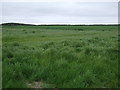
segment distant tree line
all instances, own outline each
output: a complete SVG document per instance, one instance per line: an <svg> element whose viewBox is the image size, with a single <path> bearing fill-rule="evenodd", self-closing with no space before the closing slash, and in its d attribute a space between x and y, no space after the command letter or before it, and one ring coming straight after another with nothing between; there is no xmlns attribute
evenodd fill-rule
<svg viewBox="0 0 120 90"><path fill-rule="evenodd" d="M19 23L4 23L0 25L14 26L36 26L32 24L27 24Z"/></svg>

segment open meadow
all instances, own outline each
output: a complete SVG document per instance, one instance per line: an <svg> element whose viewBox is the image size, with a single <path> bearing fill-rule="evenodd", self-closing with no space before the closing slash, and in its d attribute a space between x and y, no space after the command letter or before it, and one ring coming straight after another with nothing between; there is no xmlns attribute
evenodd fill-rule
<svg viewBox="0 0 120 90"><path fill-rule="evenodd" d="M0 90L2 87L2 27L0 25Z"/></svg>
<svg viewBox="0 0 120 90"><path fill-rule="evenodd" d="M2 28L2 54L3 52L2 59L3 71L2 76L3 82L3 88L107 88L118 87L118 26L69 26L71 25L65 26L10 26L4 25Z"/></svg>

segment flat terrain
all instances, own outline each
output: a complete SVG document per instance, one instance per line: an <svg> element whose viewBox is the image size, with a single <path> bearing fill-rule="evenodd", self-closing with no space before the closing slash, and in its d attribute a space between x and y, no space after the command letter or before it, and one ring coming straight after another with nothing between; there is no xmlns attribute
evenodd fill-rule
<svg viewBox="0 0 120 90"><path fill-rule="evenodd" d="M2 87L2 27L0 25L0 90Z"/></svg>
<svg viewBox="0 0 120 90"><path fill-rule="evenodd" d="M3 88L29 88L27 87L36 88L95 88L99 87L104 88L109 87L109 88L113 87L117 87L118 83L118 29L117 31L118 26L3 26L2 36L3 44L3 58L2 56L3 64Z"/></svg>

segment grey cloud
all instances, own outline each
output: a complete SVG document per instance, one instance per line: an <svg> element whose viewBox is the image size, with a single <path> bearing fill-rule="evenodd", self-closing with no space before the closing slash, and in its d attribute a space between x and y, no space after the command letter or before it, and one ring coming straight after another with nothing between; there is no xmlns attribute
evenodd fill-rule
<svg viewBox="0 0 120 90"><path fill-rule="evenodd" d="M70 3L60 2L62 3L54 2L39 2L29 3L23 2L25 3L3 3L3 22L16 22L33 23L68 23L86 23L84 24L90 23L88 24L95 23L117 23L117 14L118 16L117 9L117 3L111 2L91 2L77 3L79 2L74 3Z"/></svg>

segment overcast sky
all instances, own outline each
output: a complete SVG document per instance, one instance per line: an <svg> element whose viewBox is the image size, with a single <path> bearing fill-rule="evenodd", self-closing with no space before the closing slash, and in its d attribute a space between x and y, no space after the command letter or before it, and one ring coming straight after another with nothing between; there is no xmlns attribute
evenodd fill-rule
<svg viewBox="0 0 120 90"><path fill-rule="evenodd" d="M30 23L33 24L114 24L118 23L118 3L116 2L5 2L3 3L2 4L2 23L9 22Z"/></svg>

